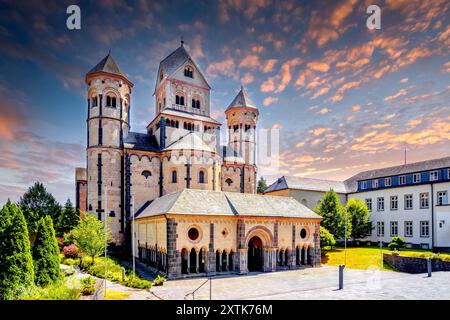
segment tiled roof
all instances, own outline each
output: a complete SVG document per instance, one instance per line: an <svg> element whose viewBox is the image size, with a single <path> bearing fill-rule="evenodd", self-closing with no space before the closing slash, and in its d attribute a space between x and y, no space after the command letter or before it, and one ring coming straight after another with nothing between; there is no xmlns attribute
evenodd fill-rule
<svg viewBox="0 0 450 320"><path fill-rule="evenodd" d="M450 168L450 157L441 158L435 159L418 162L378 169L361 172L344 181L347 187L350 192L355 192L357 189L357 181L386 177L399 175L427 171L442 168Z"/></svg>
<svg viewBox="0 0 450 320"><path fill-rule="evenodd" d="M191 113L186 111L178 110L170 108L168 108L163 110L159 113L162 115L169 115L178 116L191 119L195 121L211 122L213 123L220 124L219 122L212 118L208 116Z"/></svg>
<svg viewBox="0 0 450 320"><path fill-rule="evenodd" d="M338 193L346 193L347 191L344 182L318 179L298 177L288 176L283 176L280 178L271 185L268 188L265 192L269 192L278 190L289 189L320 191L327 192L331 189Z"/></svg>
<svg viewBox="0 0 450 320"><path fill-rule="evenodd" d="M227 110L233 107L245 106L257 109L257 108L253 103L249 97L247 92L242 86L240 90L228 107Z"/></svg>
<svg viewBox="0 0 450 320"><path fill-rule="evenodd" d="M156 199L136 216L137 219L141 218L166 214L195 215L245 216L280 217L305 218L320 219L321 217L308 208L291 197L267 196L254 194L231 192L224 192L192 189L185 189L182 191L172 193Z"/></svg>
<svg viewBox="0 0 450 320"><path fill-rule="evenodd" d="M147 151L158 151L159 149L158 144L154 136L145 133L129 132L126 138L124 138L124 147L128 149L140 150Z"/></svg>
<svg viewBox="0 0 450 320"><path fill-rule="evenodd" d="M209 146L194 132L190 132L185 135L181 137L166 147L164 150L192 150L203 151L211 153L215 152L215 150Z"/></svg>
<svg viewBox="0 0 450 320"><path fill-rule="evenodd" d="M106 72L108 73L120 75L126 78L128 77L122 72L122 71L110 53L104 58L95 66L88 72L88 74L96 72Z"/></svg>

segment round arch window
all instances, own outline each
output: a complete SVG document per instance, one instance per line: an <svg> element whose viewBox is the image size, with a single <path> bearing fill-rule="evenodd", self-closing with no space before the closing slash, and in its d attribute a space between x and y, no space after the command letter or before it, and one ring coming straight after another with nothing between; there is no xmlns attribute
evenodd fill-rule
<svg viewBox="0 0 450 320"><path fill-rule="evenodd" d="M197 228L193 227L189 229L188 234L189 239L193 241L197 240L199 237L199 232Z"/></svg>
<svg viewBox="0 0 450 320"><path fill-rule="evenodd" d="M307 232L305 228L304 228L300 231L300 235L302 239L305 239L307 236Z"/></svg>

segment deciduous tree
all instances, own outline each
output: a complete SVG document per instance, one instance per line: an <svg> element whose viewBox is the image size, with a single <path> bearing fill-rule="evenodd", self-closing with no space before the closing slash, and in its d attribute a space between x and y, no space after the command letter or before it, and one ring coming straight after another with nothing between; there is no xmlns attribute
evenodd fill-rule
<svg viewBox="0 0 450 320"><path fill-rule="evenodd" d="M326 229L337 239L344 239L345 235L347 235L347 239L350 238L351 232L351 220L346 214L346 210L342 205L337 194L333 190L329 190L323 197L320 201L318 205L315 209L315 212L323 217L321 224Z"/></svg>
<svg viewBox="0 0 450 320"><path fill-rule="evenodd" d="M370 220L370 214L366 205L361 199L350 199L346 206L347 213L352 225L351 232L351 237L353 240L362 239L366 238L366 237L371 235L372 229L372 223Z"/></svg>

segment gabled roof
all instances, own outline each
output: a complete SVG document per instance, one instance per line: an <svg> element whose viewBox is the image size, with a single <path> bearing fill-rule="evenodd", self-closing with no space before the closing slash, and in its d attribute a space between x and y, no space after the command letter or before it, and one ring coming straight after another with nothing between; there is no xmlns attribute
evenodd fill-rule
<svg viewBox="0 0 450 320"><path fill-rule="evenodd" d="M129 132L127 136L124 139L124 147L127 149L139 150L148 151L158 151L159 149L158 144L154 136L153 135L149 135L145 133Z"/></svg>
<svg viewBox="0 0 450 320"><path fill-rule="evenodd" d="M156 199L152 202L143 210L139 210L140 214L136 216L137 219L165 214L196 215L214 216L218 215L223 216L250 216L304 218L320 219L321 217L308 208L291 197L268 196L255 194L231 192L226 192L191 189L184 189L184 190L166 195Z"/></svg>
<svg viewBox="0 0 450 320"><path fill-rule="evenodd" d="M202 73L200 69L184 47L183 42L178 48L161 61L158 69L157 78L155 86L155 93L158 83L159 75L162 71L165 77L170 77L181 67L188 61L192 62L195 67L209 88L211 88L208 83L205 77Z"/></svg>
<svg viewBox="0 0 450 320"><path fill-rule="evenodd" d="M110 53L108 53L108 55L102 59L99 63L90 70L87 74L90 74L96 72L105 72L107 73L119 75L124 77L127 78L127 76L122 71Z"/></svg>
<svg viewBox="0 0 450 320"><path fill-rule="evenodd" d="M190 132L188 133L172 143L165 148L164 151L169 150L194 150L208 152L212 153L216 151L215 150L206 144L201 137L200 137L194 132Z"/></svg>
<svg viewBox="0 0 450 320"><path fill-rule="evenodd" d="M357 189L357 182L359 181L386 177L420 172L433 170L441 168L450 168L450 157L445 157L443 158L433 159L424 161L389 167L372 170L361 172L344 181L348 188L351 192L355 192Z"/></svg>
<svg viewBox="0 0 450 320"><path fill-rule="evenodd" d="M228 107L227 110L233 107L248 107L252 108L257 109L257 108L253 103L249 97L247 92L241 85L241 89L233 100Z"/></svg>
<svg viewBox="0 0 450 320"><path fill-rule="evenodd" d="M325 192L330 191L330 189L334 190L335 192L344 194L348 192L344 183L345 182L337 181L327 180L308 178L289 176L283 176L280 178L267 188L266 193L273 191L281 190L286 189L292 189L312 191L318 191Z"/></svg>

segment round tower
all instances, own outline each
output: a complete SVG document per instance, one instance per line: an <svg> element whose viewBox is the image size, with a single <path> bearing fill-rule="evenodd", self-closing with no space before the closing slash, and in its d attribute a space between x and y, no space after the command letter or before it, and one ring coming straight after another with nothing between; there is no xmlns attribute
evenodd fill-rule
<svg viewBox="0 0 450 320"><path fill-rule="evenodd" d="M229 106L225 112L227 120L228 132L228 143L230 148L240 155L244 160L246 164L254 165L256 160L256 126L259 113L257 107L252 103L243 87L241 89L233 101Z"/></svg>
<svg viewBox="0 0 450 320"><path fill-rule="evenodd" d="M256 127L259 113L257 107L252 103L243 87L241 87L240 91L225 112L227 120L228 134L228 144L227 153L225 159L229 157L239 157L243 159L244 164L233 164L237 166L241 169L233 172L240 172L239 191L243 193L256 193L256 174L257 170L256 161Z"/></svg>
<svg viewBox="0 0 450 320"><path fill-rule="evenodd" d="M121 243L124 238L125 225L124 210L121 205L123 195L122 190L124 181L122 172L124 167L123 146L123 141L130 129L129 118L131 90L133 85L119 67L110 54L105 57L95 67L86 74L85 80L87 87L88 115L87 122L87 180L88 184L87 197L87 211L97 216L100 220L104 219L105 215L111 218L111 232L116 243Z"/></svg>

